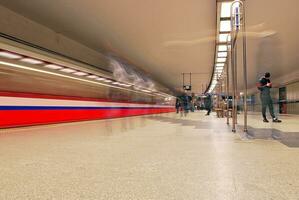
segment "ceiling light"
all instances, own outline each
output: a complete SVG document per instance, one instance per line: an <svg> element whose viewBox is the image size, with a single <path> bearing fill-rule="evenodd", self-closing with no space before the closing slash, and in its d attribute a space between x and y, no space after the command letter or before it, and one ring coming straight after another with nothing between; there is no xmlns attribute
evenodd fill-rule
<svg viewBox="0 0 299 200"><path fill-rule="evenodd" d="M151 92L151 91L143 89L140 90L147 93Z"/></svg>
<svg viewBox="0 0 299 200"><path fill-rule="evenodd" d="M107 80L105 78L99 77L95 79L101 81Z"/></svg>
<svg viewBox="0 0 299 200"><path fill-rule="evenodd" d="M226 42L230 41L230 34L226 33L222 33L220 34L219 35L219 42Z"/></svg>
<svg viewBox="0 0 299 200"><path fill-rule="evenodd" d="M60 71L68 73L72 73L77 71L76 70L68 68L63 68L65 69L61 69Z"/></svg>
<svg viewBox="0 0 299 200"><path fill-rule="evenodd" d="M54 69L62 69L63 67L58 65L52 64L48 64L44 66L47 68Z"/></svg>
<svg viewBox="0 0 299 200"><path fill-rule="evenodd" d="M218 52L218 57L227 57L227 52Z"/></svg>
<svg viewBox="0 0 299 200"><path fill-rule="evenodd" d="M231 21L230 20L226 20L224 21L220 21L220 32L227 32L231 31Z"/></svg>
<svg viewBox="0 0 299 200"><path fill-rule="evenodd" d="M13 53L4 51L1 51L0 54L1 57L3 57L11 59L18 59L22 58L22 56L18 54Z"/></svg>
<svg viewBox="0 0 299 200"><path fill-rule="evenodd" d="M43 61L31 58L22 58L20 61L31 64L43 64L44 62Z"/></svg>
<svg viewBox="0 0 299 200"><path fill-rule="evenodd" d="M0 61L0 65L4 65L9 66L15 68L23 69L36 72L42 73L50 75L54 75L60 77L67 78L73 80L85 82L99 85L104 86L110 87L133 92L137 93L141 93L139 92L128 88L123 88L116 86L109 85L107 84L81 78L76 77L67 75L60 73L53 72L45 70L34 68L23 65L11 63L10 62ZM151 96L155 96L152 94L147 94L147 95Z"/></svg>
<svg viewBox="0 0 299 200"><path fill-rule="evenodd" d="M118 82L113 82L112 84L117 85L121 84Z"/></svg>
<svg viewBox="0 0 299 200"><path fill-rule="evenodd" d="M94 75L90 75L88 76L87 77L87 78L94 79L100 78L98 76Z"/></svg>
<svg viewBox="0 0 299 200"><path fill-rule="evenodd" d="M218 63L214 66L218 67L222 67L226 64L222 63Z"/></svg>
<svg viewBox="0 0 299 200"><path fill-rule="evenodd" d="M226 58L217 58L217 62L225 62L226 60Z"/></svg>
<svg viewBox="0 0 299 200"><path fill-rule="evenodd" d="M110 80L106 80L108 79L104 80L104 82L109 83L113 82Z"/></svg>
<svg viewBox="0 0 299 200"><path fill-rule="evenodd" d="M224 2L222 3L221 4L221 17L230 17L231 15L231 6L232 2Z"/></svg>
<svg viewBox="0 0 299 200"><path fill-rule="evenodd" d="M227 45L218 45L218 51L227 51Z"/></svg>
<svg viewBox="0 0 299 200"><path fill-rule="evenodd" d="M78 76L82 76L89 75L87 73L78 71L78 72L73 73L73 74Z"/></svg>

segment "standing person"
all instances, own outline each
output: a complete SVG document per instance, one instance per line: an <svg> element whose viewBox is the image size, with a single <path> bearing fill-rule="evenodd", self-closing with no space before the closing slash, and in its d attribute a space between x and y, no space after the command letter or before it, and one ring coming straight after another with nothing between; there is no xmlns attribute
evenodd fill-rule
<svg viewBox="0 0 299 200"><path fill-rule="evenodd" d="M182 97L182 104L184 105L182 105L184 113L184 116L188 116L187 115L189 111L190 105L190 97L186 94L188 93L184 93Z"/></svg>
<svg viewBox="0 0 299 200"><path fill-rule="evenodd" d="M210 94L208 92L206 95L206 99L205 97L204 102L205 108L207 111L206 115L210 115L210 114L212 107L212 98Z"/></svg>
<svg viewBox="0 0 299 200"><path fill-rule="evenodd" d="M175 105L176 109L176 113L180 113L179 112L181 106L181 102L179 98L177 96L176 100L176 104Z"/></svg>
<svg viewBox="0 0 299 200"><path fill-rule="evenodd" d="M276 118L274 113L273 102L270 94L270 90L272 86L272 84L270 80L270 76L271 76L269 72L266 72L263 77L259 80L259 84L258 88L260 91L260 97L262 105L262 110L263 122L269 123L267 122L269 122L266 117L266 110L267 106L269 107L269 111L273 122L280 122L282 121Z"/></svg>

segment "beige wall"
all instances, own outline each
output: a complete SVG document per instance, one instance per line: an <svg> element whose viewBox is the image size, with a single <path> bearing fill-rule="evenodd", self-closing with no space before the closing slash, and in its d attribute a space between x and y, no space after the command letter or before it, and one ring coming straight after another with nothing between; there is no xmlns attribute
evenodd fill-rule
<svg viewBox="0 0 299 200"><path fill-rule="evenodd" d="M0 5L0 32L26 41L60 53L77 59L102 68L107 69L108 64L107 64L106 60L102 54L81 44L62 35L42 25L28 19Z"/></svg>

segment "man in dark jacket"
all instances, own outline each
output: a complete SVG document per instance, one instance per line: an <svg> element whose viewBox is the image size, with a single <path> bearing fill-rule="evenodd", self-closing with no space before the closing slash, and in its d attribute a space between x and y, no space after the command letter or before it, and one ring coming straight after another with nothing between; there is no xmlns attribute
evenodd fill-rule
<svg viewBox="0 0 299 200"><path fill-rule="evenodd" d="M273 122L281 122L281 120L278 120L275 116L274 112L273 103L270 93L270 90L272 86L272 84L270 80L270 73L268 72L266 72L264 76L259 80L259 84L258 88L260 91L260 97L262 105L262 111L263 121L265 122L269 122L266 117L266 110L267 106L269 107L269 111L271 116L273 120Z"/></svg>
<svg viewBox="0 0 299 200"><path fill-rule="evenodd" d="M207 93L205 98L204 101L205 109L208 111L206 115L210 115L210 114L212 107L212 98L210 94L208 93Z"/></svg>

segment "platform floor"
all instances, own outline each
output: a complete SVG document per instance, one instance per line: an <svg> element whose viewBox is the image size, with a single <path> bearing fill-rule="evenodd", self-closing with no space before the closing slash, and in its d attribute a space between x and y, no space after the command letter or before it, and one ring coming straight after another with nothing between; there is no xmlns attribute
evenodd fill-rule
<svg viewBox="0 0 299 200"><path fill-rule="evenodd" d="M214 114L205 117L203 112L196 112L182 118L174 113L168 114L99 121L94 121L3 130L0 130L0 200L20 199L95 200L123 200L130 199L147 200L151 199L164 200L268 200L299 200L299 148L295 144L284 143L281 138L261 137L255 132L254 139L246 140L240 139L239 134L233 134L223 119L216 118ZM262 124L258 115L251 115L249 120L252 130L273 130L281 135L286 139L290 135L296 139L299 134L299 116L282 116L283 124Z"/></svg>

